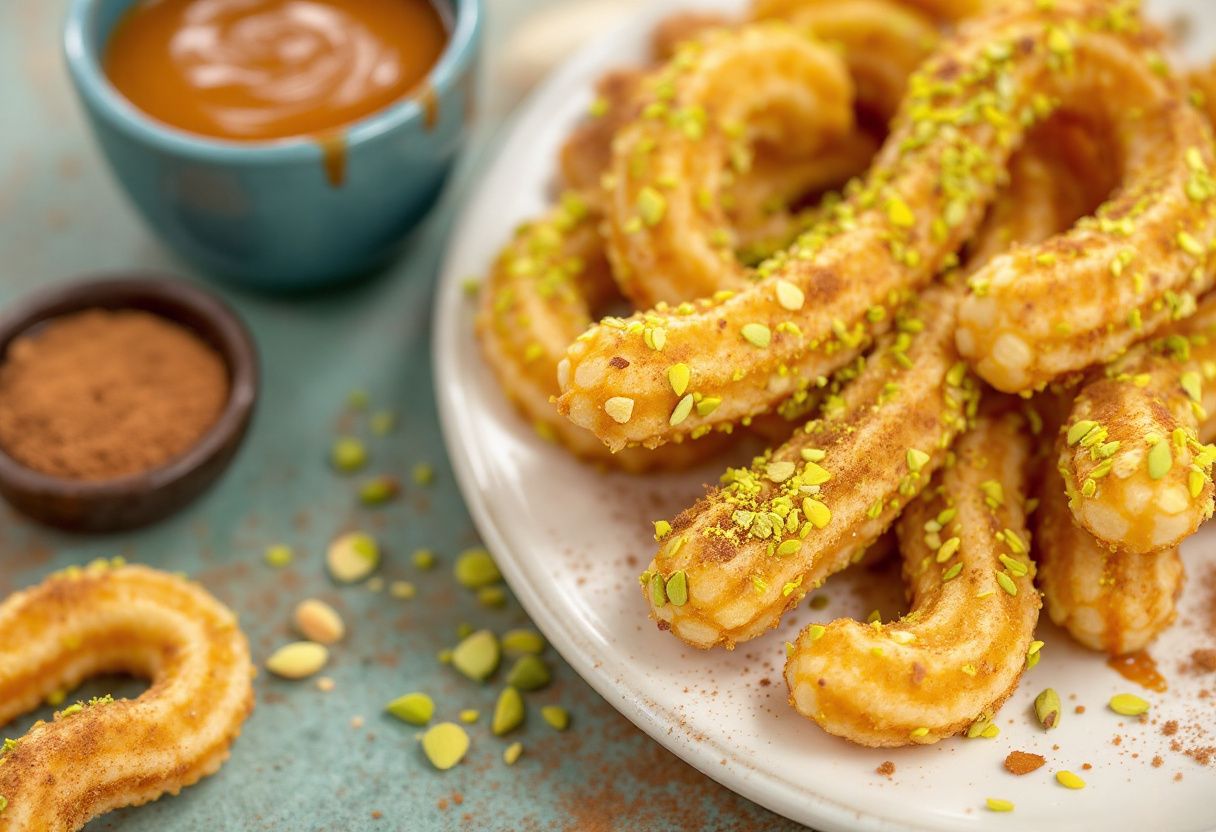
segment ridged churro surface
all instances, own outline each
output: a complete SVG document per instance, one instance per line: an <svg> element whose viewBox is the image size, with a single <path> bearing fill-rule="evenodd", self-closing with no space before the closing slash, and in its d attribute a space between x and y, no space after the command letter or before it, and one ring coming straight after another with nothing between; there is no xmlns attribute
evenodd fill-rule
<svg viewBox="0 0 1216 832"><path fill-rule="evenodd" d="M121 807L142 804L178 791L219 770L253 705L252 675L248 646L233 614L199 585L154 569L98 563L82 569L69 569L0 603L0 725L41 704L55 691L69 690L98 673L125 672L150 679L147 692L132 700L102 699L63 708L51 722L38 723L0 755L0 793L8 803L0 818L2 832L73 832L96 816Z"/></svg>

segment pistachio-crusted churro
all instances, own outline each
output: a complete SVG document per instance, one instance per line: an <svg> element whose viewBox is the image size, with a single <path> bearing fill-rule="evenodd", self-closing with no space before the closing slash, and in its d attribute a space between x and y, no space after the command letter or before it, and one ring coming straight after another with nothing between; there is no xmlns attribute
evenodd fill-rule
<svg viewBox="0 0 1216 832"><path fill-rule="evenodd" d="M1205 387L1216 387L1216 296L1205 299L1197 314L1173 328L1167 336L1142 344L1097 372L1079 393L1059 437L1059 463L1076 521L1106 545L1141 554L1176 545L1195 531L1213 512L1212 464L1216 461L1216 448L1199 442L1199 425L1206 420Z"/></svg>
<svg viewBox="0 0 1216 832"><path fill-rule="evenodd" d="M991 718L1016 685L1025 666L1041 602L1034 588L1025 508L1030 443L1022 415L998 399L956 443L957 460L941 472L934 485L904 512L897 526L904 573L911 601L909 613L895 622L866 624L848 618L806 628L788 651L785 675L794 708L829 732L870 747L932 743Z"/></svg>
<svg viewBox="0 0 1216 832"><path fill-rule="evenodd" d="M1043 466L1043 479L1038 491L1040 503L1035 516L1035 553L1039 562L1038 579L1050 618L1084 647L1119 655L1143 649L1175 619L1175 603L1182 588L1184 571L1177 547L1144 553L1117 550L1099 541L1077 524L1068 505L1064 484L1054 459L1048 459Z"/></svg>
<svg viewBox="0 0 1216 832"><path fill-rule="evenodd" d="M0 725L37 706L56 691L70 690L91 675L123 671L152 679L150 689L134 700L114 700L108 697L68 706L0 751L0 793L7 801L0 822L3 832L73 832L97 816L120 807L139 805L178 791L219 770L253 705L252 668L247 644L232 613L198 585L155 569L99 563L55 574L36 587L15 594L0 605Z"/></svg>
<svg viewBox="0 0 1216 832"><path fill-rule="evenodd" d="M1148 48L1126 22L1137 22L1124 7L1097 0L1061 0L1041 9L1022 4L965 23L916 74L892 132L865 181L791 248L760 267L761 281L740 293L603 321L576 340L559 368L559 410L616 449L636 443L654 447L681 435L697 434L765 410L843 365L907 295L927 283L975 230L1005 173L1009 158L1031 126L1059 108L1085 113L1123 139L1123 159L1154 158L1128 167L1121 190L1092 223L1046 247L1057 254L1056 278L1068 274L1079 287L1099 278L1109 285L1111 259L1136 241L1160 243L1161 222L1185 227L1184 248L1193 251L1211 237L1205 206L1180 193L1212 160L1210 131L1195 112L1178 103L1177 85L1149 70ZM674 420L680 399L663 381L671 364L688 365L692 393L721 403L711 410ZM1192 258L1182 278L1172 272L1141 300L1150 305L1167 291L1206 273L1193 253L1161 251L1171 269ZM960 346L979 361L994 306L972 302L970 324L960 332ZM1005 285L1016 273L1005 255L973 277L975 287ZM1016 253L1016 263L1036 269L1039 246ZM1085 257L1062 258L1057 250L1082 241ZM1108 349L1118 348L1119 327L1101 340ZM1165 317L1151 309L1143 317L1149 329ZM661 329L663 349L655 349L653 333Z"/></svg>
<svg viewBox="0 0 1216 832"><path fill-rule="evenodd" d="M656 526L661 548L641 580L654 617L687 643L700 648L734 644L757 636L776 625L782 614L832 574L848 566L891 525L905 504L925 487L977 400L977 391L953 347L951 338L958 294L951 288L932 289L898 319L896 327L872 357L857 360L855 369L840 375L820 414L783 445L758 458L747 468L727 470L721 486L670 522Z"/></svg>

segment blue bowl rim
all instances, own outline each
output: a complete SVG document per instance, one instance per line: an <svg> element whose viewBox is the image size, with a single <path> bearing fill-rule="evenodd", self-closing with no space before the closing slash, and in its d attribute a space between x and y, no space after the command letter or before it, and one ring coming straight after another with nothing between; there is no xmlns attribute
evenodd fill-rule
<svg viewBox="0 0 1216 832"><path fill-rule="evenodd" d="M132 137L170 154L204 158L210 161L226 163L252 163L314 161L322 151L314 137L296 137L259 141L231 141L196 135L157 121L133 105L108 81L98 55L89 43L88 24L98 0L71 0L63 35L63 48L70 73L79 92L89 108ZM425 79L440 98L470 70L470 64L479 47L484 10L482 0L451 0L456 19L452 33L438 61ZM343 127L336 128L349 147L373 140L423 118L426 108L416 95L410 95Z"/></svg>

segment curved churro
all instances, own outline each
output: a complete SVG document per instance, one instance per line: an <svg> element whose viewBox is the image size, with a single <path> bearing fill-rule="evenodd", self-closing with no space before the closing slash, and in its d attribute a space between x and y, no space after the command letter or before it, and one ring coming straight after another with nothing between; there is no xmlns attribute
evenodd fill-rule
<svg viewBox="0 0 1216 832"><path fill-rule="evenodd" d="M748 269L734 257L734 242L719 198L724 172L733 167L739 173L750 167L752 147L763 142L796 158L809 158L852 128L852 84L839 58L830 50L784 25L752 24L733 30L717 30L680 46L676 57L646 81L640 117L619 129L614 140L604 224L607 252L622 293L643 308L660 301L677 302L747 285Z"/></svg>
<svg viewBox="0 0 1216 832"><path fill-rule="evenodd" d="M940 472L937 485L908 507L897 525L904 575L910 590L910 612L896 622L868 625L846 618L806 628L788 651L785 675L794 708L829 732L868 747L934 743L994 714L1015 687L1024 667L1041 603L1034 588L1025 510L1029 440L1022 416L1004 404L1001 411L985 413L956 444L957 461Z"/></svg>
<svg viewBox="0 0 1216 832"><path fill-rule="evenodd" d="M1114 31L1111 6L1098 0L1060 0L1049 9L1024 7L969 21L916 75L895 126L870 174L826 220L802 236L792 249L761 266L762 281L737 294L602 322L578 338L559 367L559 410L616 449L635 443L653 446L761 412L845 363L907 293L926 284L975 229L1003 176L1009 157L1029 128L1059 106L1110 126L1128 163L1121 191L1093 223L1047 246L1051 252L1081 242L1085 257L1063 258L1051 274L1072 276L1074 294L1091 281L1111 284L1110 261L1129 244L1159 242L1162 221L1186 227L1186 247L1210 239L1205 208L1199 209L1180 191L1212 158L1210 133L1196 113L1177 103L1175 84L1146 70L1148 52L1126 27ZM722 403L711 411L676 419L679 398L664 382L668 368L679 362L691 368L691 391ZM996 259L976 276L976 286L999 284L1003 293L1012 262L1034 266L1039 246ZM980 352L985 305L972 302L971 325L959 340L972 356ZM1141 300L1150 303L1181 282L1174 273L1153 281ZM1176 268L1188 253L1160 251L1164 268ZM1107 351L1118 346L1120 327L1097 339ZM653 348L654 331L663 330L664 350ZM1158 323L1162 313L1148 310L1145 327ZM1068 308L1053 298L1042 298L1044 308Z"/></svg>
<svg viewBox="0 0 1216 832"><path fill-rule="evenodd" d="M1142 344L1096 373L1080 392L1060 433L1059 461L1073 513L1079 524L1107 545L1140 554L1176 545L1195 531L1213 512L1212 464L1216 461L1216 447L1202 445L1198 435L1200 423L1206 419L1205 387L1216 387L1216 297L1209 297L1194 316L1178 325L1164 338Z"/></svg>
<svg viewBox="0 0 1216 832"><path fill-rule="evenodd" d="M900 316L896 329L869 360L858 359L858 369L841 375L821 414L780 447L756 459L749 468L727 470L722 485L661 529L662 547L643 576L643 589L657 621L694 647L732 646L774 627L783 613L829 576L854 562L893 522L904 505L924 488L976 401L977 392L951 344L957 295L952 288L929 290L912 309Z"/></svg>
<svg viewBox="0 0 1216 832"><path fill-rule="evenodd" d="M591 433L557 416L550 399L557 393L556 367L570 341L591 323L592 311L615 297L615 289L596 226L598 218L592 205L576 192L569 192L546 217L521 226L497 259L482 290L476 326L486 360L496 374L503 389L542 438L560 443L580 459L609 465L629 472L686 467L721 447L721 441L714 437L655 450L631 449L613 455Z"/></svg>
<svg viewBox="0 0 1216 832"><path fill-rule="evenodd" d="M0 815L0 831L69 832L83 827L91 818L124 806L139 805L178 791L219 770L253 705L252 674L248 646L233 614L197 584L148 568L98 563L53 575L37 587L14 594L0 606L0 725L37 706L55 691L69 690L88 677L103 672L128 672L152 679L151 688L134 700L102 699L63 708L51 722L35 724L27 734L0 752L0 794L7 803Z"/></svg>
<svg viewBox="0 0 1216 832"><path fill-rule="evenodd" d="M1174 77L1160 70L1150 50L1072 34L1059 35L1061 52L1080 69L1091 61L1105 73L1092 76L1092 100L1118 98L1133 117L1108 132L1117 140L1122 184L1107 204L1067 233L1031 250L1009 252L972 278L973 293L960 309L959 348L983 378L999 389L1014 392L1041 388L1045 383L1105 359L1166 326L1213 284L1213 239L1216 232L1216 184L1211 175L1214 162L1212 136L1204 118L1184 101L1184 90ZM1109 116L1087 113L1098 124L1109 123ZM1085 112L1084 102L1068 105Z"/></svg>
<svg viewBox="0 0 1216 832"><path fill-rule="evenodd" d="M1103 544L1076 523L1068 504L1063 481L1053 458L1043 464L1043 479L1038 492L1040 502L1035 517L1035 554L1039 562L1038 579L1050 618L1086 647L1119 655L1143 649L1175 619L1175 606L1184 578L1183 565L1176 546L1149 553L1120 551Z"/></svg>

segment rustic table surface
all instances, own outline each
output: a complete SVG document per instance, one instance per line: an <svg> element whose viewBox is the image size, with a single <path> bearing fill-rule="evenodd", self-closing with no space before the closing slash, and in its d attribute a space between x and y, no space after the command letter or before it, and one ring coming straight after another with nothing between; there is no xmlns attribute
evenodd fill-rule
<svg viewBox="0 0 1216 832"><path fill-rule="evenodd" d="M462 624L502 630L528 623L516 603L488 610L451 578L455 555L478 542L444 457L432 392L429 329L432 285L458 194L520 93L575 37L539 24L534 3L489 1L485 105L459 181L388 273L337 292L292 299L260 297L217 286L254 330L265 379L255 424L236 462L217 487L178 516L139 533L100 537L67 536L38 527L0 507L0 594L34 583L54 568L112 555L190 574L238 611L258 663L292 636L288 621L295 602L316 595L340 608L351 632L326 671L337 683L332 693L259 674L256 708L222 772L176 797L104 817L88 829L164 830L559 829L782 829L788 824L714 783L655 744L607 705L549 649L556 681L528 698L530 715L523 729L506 739L491 736L487 722L502 680L478 687L436 660L437 652L454 644ZM70 90L58 43L64 0L9 0L0 11L0 302L60 280L109 270L155 269L197 279L153 239L121 195L97 151ZM383 714L384 703L414 689L431 693L440 718L454 719L461 708L479 709L484 717L469 728L473 746L463 765L443 774L431 768L416 745L416 730ZM323 567L325 544L337 533L354 527L378 534L387 553L381 577L414 582L417 598L405 601L367 587L338 588ZM336 475L326 463L328 447L339 430L368 436L372 472L398 474L406 484L402 499L382 508L363 508L356 498L357 480ZM392 408L401 418L394 434L372 438L366 418L345 408L352 387L367 390L373 408ZM142 686L133 680L103 679L88 683L80 694L137 695ZM572 714L571 730L558 734L539 718L540 705L563 704ZM276 570L262 561L266 546L282 542L295 547L296 561ZM438 553L436 569L419 571L410 552L423 546ZM409 473L419 462L434 466L434 482L416 486ZM517 738L526 749L516 766L503 764L503 748ZM583 28L611 16L600 2L581 15ZM529 37L561 40L559 49L530 49ZM10 736L23 732L32 715L6 728Z"/></svg>

